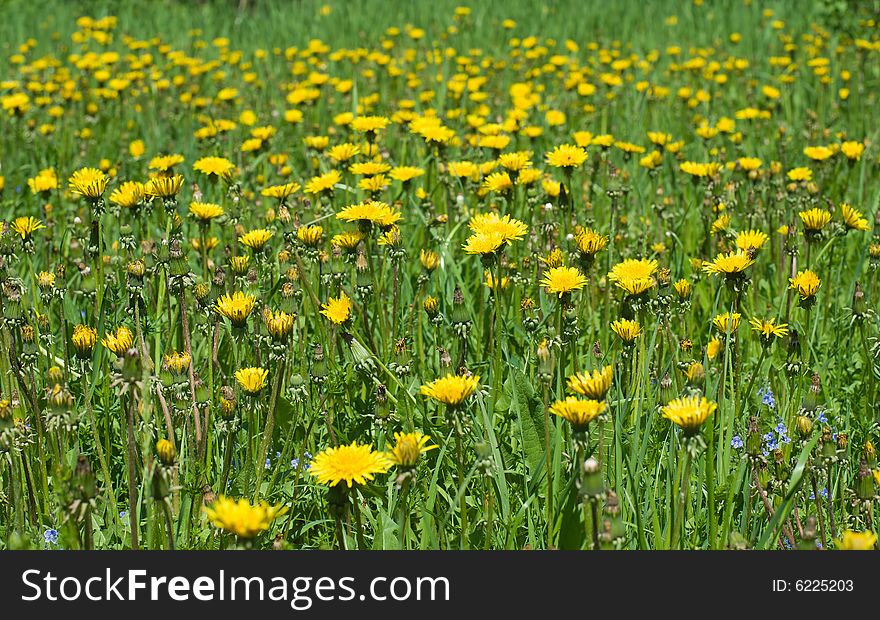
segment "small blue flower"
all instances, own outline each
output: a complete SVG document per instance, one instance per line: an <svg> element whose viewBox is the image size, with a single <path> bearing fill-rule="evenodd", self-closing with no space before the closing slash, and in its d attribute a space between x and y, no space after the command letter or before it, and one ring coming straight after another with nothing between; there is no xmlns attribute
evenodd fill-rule
<svg viewBox="0 0 880 620"><path fill-rule="evenodd" d="M47 529L44 533L44 540L46 544L53 545L57 545L58 541L58 533L56 529Z"/></svg>
<svg viewBox="0 0 880 620"><path fill-rule="evenodd" d="M299 466L299 459L295 458L294 457L291 461L291 466L293 469L297 469Z"/></svg>
<svg viewBox="0 0 880 620"><path fill-rule="evenodd" d="M268 457L267 456L265 463L265 469L269 469L271 466L271 459Z"/></svg>
<svg viewBox="0 0 880 620"><path fill-rule="evenodd" d="M820 410L816 418L818 422L823 423L827 423L827 418L825 414L824 410Z"/></svg>
<svg viewBox="0 0 880 620"><path fill-rule="evenodd" d="M775 399L774 395L768 386L766 390L762 395L762 403L772 409L775 409Z"/></svg>
<svg viewBox="0 0 880 620"><path fill-rule="evenodd" d="M828 497L828 493L827 488L824 488L819 491L819 493L822 498L826 498ZM809 500L815 500L815 494L811 492Z"/></svg>
<svg viewBox="0 0 880 620"><path fill-rule="evenodd" d="M731 442L731 446L735 449L741 449L744 445L744 443L742 439L737 435L732 438Z"/></svg>

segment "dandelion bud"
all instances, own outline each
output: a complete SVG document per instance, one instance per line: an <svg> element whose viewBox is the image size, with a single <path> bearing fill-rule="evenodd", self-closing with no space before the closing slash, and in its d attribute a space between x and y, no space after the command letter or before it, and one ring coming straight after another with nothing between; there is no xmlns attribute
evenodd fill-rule
<svg viewBox="0 0 880 620"><path fill-rule="evenodd" d="M819 403L819 393L821 390L819 374L814 374L811 381L811 385L803 401L802 408L805 412L811 412L815 411Z"/></svg>
<svg viewBox="0 0 880 620"><path fill-rule="evenodd" d="M762 444L762 438L759 431L757 416L750 416L746 445L746 452L750 458L755 459L761 454Z"/></svg>
<svg viewBox="0 0 880 620"><path fill-rule="evenodd" d="M602 477L601 468L596 458L590 457L582 464L582 474L579 491L582 498L595 501L605 496L604 483Z"/></svg>
<svg viewBox="0 0 880 620"><path fill-rule="evenodd" d="M687 368L685 372L689 382L693 387L701 388L705 381L705 370L703 364L698 362L692 362Z"/></svg>
<svg viewBox="0 0 880 620"><path fill-rule="evenodd" d="M424 269L429 273L434 271L439 266L440 260L439 254L433 251L422 249L420 253L420 261Z"/></svg>
<svg viewBox="0 0 880 620"><path fill-rule="evenodd" d="M671 272L669 268L662 268L657 272L656 276L658 284L661 288L669 285L671 280Z"/></svg>
<svg viewBox="0 0 880 620"><path fill-rule="evenodd" d="M837 437L837 447L839 451L845 451L848 447L848 433L840 432Z"/></svg>
<svg viewBox="0 0 880 620"><path fill-rule="evenodd" d="M536 354L540 363L538 371L539 373L539 378L546 383L548 383L552 380L554 371L554 361L546 338L539 343Z"/></svg>
<svg viewBox="0 0 880 620"><path fill-rule="evenodd" d="M673 288L676 293L681 300L686 300L690 298L692 291L692 284L689 280L685 279L680 279L674 283Z"/></svg>
<svg viewBox="0 0 880 620"><path fill-rule="evenodd" d="M160 439L156 444L156 450L160 460L165 466L172 466L176 458L176 451L174 446L168 439Z"/></svg>
<svg viewBox="0 0 880 620"><path fill-rule="evenodd" d="M813 426L813 421L807 416L801 415L797 417L796 423L796 427L799 435L802 439L806 439L812 434Z"/></svg>
<svg viewBox="0 0 880 620"><path fill-rule="evenodd" d="M868 316L868 308L865 299L865 295L859 282L856 282L855 289L853 296L851 313L853 322L861 322Z"/></svg>
<svg viewBox="0 0 880 620"><path fill-rule="evenodd" d="M77 463L74 471L75 477L82 481L86 480L92 476L92 470L89 461L84 455L80 455L77 460Z"/></svg>
<svg viewBox="0 0 880 620"><path fill-rule="evenodd" d="M34 330L33 326L29 325L23 325L21 328L21 332L22 340L26 343L32 343L34 340Z"/></svg>
<svg viewBox="0 0 880 620"><path fill-rule="evenodd" d="M128 348L122 356L123 362L122 370L124 379L129 383L133 383L141 379L142 374L140 364L140 356L136 348Z"/></svg>
<svg viewBox="0 0 880 620"><path fill-rule="evenodd" d="M434 319L432 318L436 317L439 311L439 303L438 299L429 295L424 299L423 304L423 308L428 317Z"/></svg>
<svg viewBox="0 0 880 620"><path fill-rule="evenodd" d="M867 463L868 466L873 469L876 464L876 450L873 443L869 439L865 443L863 451L863 457Z"/></svg>
<svg viewBox="0 0 880 620"><path fill-rule="evenodd" d="M823 429L820 441L820 453L823 458L827 459L831 459L836 456L836 447L830 427L826 426Z"/></svg>
<svg viewBox="0 0 880 620"><path fill-rule="evenodd" d="M49 382L57 384L61 382L63 378L63 373L61 369L57 366L53 366L49 368L47 375Z"/></svg>
<svg viewBox="0 0 880 620"><path fill-rule="evenodd" d="M316 344L313 355L313 361L311 367L310 374L313 381L320 384L326 380L328 374L327 367L324 357L324 353L323 348L320 344Z"/></svg>
<svg viewBox="0 0 880 620"><path fill-rule="evenodd" d="M863 458L860 462L859 469L856 479L855 492L856 497L860 500L870 502L874 497L874 479L866 461Z"/></svg>
<svg viewBox="0 0 880 620"><path fill-rule="evenodd" d="M142 259L138 259L129 263L126 268L128 275L138 279L143 278L146 269L144 261Z"/></svg>
<svg viewBox="0 0 880 620"><path fill-rule="evenodd" d="M161 502L169 495L169 485L167 477L161 468L154 468L152 472L151 485L153 500Z"/></svg>
<svg viewBox="0 0 880 620"><path fill-rule="evenodd" d="M196 300L200 303L204 305L208 301L211 290L210 285L204 282L199 282L194 288L194 292Z"/></svg>
<svg viewBox="0 0 880 620"><path fill-rule="evenodd" d="M791 471L791 467L787 458L786 458L784 450L778 448L773 451L773 471L776 478L781 484L788 480Z"/></svg>
<svg viewBox="0 0 880 620"><path fill-rule="evenodd" d="M375 415L380 420L384 420L388 418L390 414L390 409L386 385L379 384L376 389L375 396Z"/></svg>
<svg viewBox="0 0 880 620"><path fill-rule="evenodd" d="M72 342L77 355L81 359L90 359L94 347L97 341L97 332L94 328L81 324L75 326L72 336Z"/></svg>
<svg viewBox="0 0 880 620"><path fill-rule="evenodd" d="M673 385L673 382L668 373L665 373L659 384L660 388L659 398L661 405L666 405L675 397L672 389Z"/></svg>
<svg viewBox="0 0 880 620"><path fill-rule="evenodd" d="M817 520L815 516L811 515L806 520L803 529L803 534L798 547L801 550L816 550L817 526Z"/></svg>
<svg viewBox="0 0 880 620"><path fill-rule="evenodd" d="M45 292L51 290L55 286L56 277L54 273L45 271L41 271L37 276L37 284L40 289Z"/></svg>
<svg viewBox="0 0 880 620"><path fill-rule="evenodd" d="M64 388L59 384L56 383L52 389L50 390L47 398L47 402L50 408L56 411L65 411L71 408L74 403L72 395Z"/></svg>
<svg viewBox="0 0 880 620"><path fill-rule="evenodd" d="M220 399L220 408L221 416L225 419L229 419L233 417L236 411L236 403L235 398L231 399L221 396Z"/></svg>
<svg viewBox="0 0 880 620"><path fill-rule="evenodd" d="M451 320L454 326L465 326L470 324L470 320L467 308L464 303L464 297L460 287L456 286L453 297L453 309L451 317Z"/></svg>

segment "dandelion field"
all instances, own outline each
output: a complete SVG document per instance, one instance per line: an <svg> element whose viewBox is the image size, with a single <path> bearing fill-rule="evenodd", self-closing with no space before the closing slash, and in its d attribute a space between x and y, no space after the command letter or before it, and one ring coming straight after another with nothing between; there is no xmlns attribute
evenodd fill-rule
<svg viewBox="0 0 880 620"><path fill-rule="evenodd" d="M12 0L0 30L0 549L872 549L877 543L880 324L876 311L880 257L880 154L875 114L880 88L880 5L875 2L796 2L506 3L402 3L392 14L377 2L48 3L53 9Z"/></svg>

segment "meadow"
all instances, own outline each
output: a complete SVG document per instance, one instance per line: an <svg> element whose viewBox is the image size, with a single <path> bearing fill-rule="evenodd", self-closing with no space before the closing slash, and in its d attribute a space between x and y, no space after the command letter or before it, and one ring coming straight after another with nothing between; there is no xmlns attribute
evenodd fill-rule
<svg viewBox="0 0 880 620"><path fill-rule="evenodd" d="M0 33L0 549L876 549L880 472L874 443L878 440L880 197L877 110L880 88L880 3L872 2L487 2L290 2L9 2Z"/></svg>

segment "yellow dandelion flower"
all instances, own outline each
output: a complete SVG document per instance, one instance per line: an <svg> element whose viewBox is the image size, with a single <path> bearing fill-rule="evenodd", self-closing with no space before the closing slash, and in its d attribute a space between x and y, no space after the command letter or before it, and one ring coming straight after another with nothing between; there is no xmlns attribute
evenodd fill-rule
<svg viewBox="0 0 880 620"><path fill-rule="evenodd" d="M101 340L102 345L111 351L119 357L123 356L133 345L133 335L130 329L124 326L120 326L113 332L108 332Z"/></svg>
<svg viewBox="0 0 880 620"><path fill-rule="evenodd" d="M279 200L284 200L299 190L301 186L296 181L284 184L271 186L264 188L261 192L262 196Z"/></svg>
<svg viewBox="0 0 880 620"><path fill-rule="evenodd" d="M685 300L690 298L693 289L693 285L689 280L685 279L680 279L673 284L673 288L680 299Z"/></svg>
<svg viewBox="0 0 880 620"><path fill-rule="evenodd" d="M700 396L693 396L674 399L661 409L662 415L681 428L685 433L690 434L695 433L717 408L717 403Z"/></svg>
<svg viewBox="0 0 880 620"><path fill-rule="evenodd" d="M289 507L283 507L279 505L272 506L264 502L252 506L246 499L235 500L221 495L212 503L203 509L210 522L216 527L244 539L252 539L268 529L275 519L287 513Z"/></svg>
<svg viewBox="0 0 880 620"><path fill-rule="evenodd" d="M215 203L197 202L192 202L189 207L189 211L190 215L203 224L207 224L212 220L224 215L224 211L223 207Z"/></svg>
<svg viewBox="0 0 880 620"><path fill-rule="evenodd" d="M490 192L503 193L511 190L515 186L508 172L495 172L487 176L482 185L483 189Z"/></svg>
<svg viewBox="0 0 880 620"><path fill-rule="evenodd" d="M568 377L567 382L568 389L573 392L595 400L603 400L611 387L613 375L613 369L611 365L607 365L600 370L593 370L592 373L578 373Z"/></svg>
<svg viewBox="0 0 880 620"><path fill-rule="evenodd" d="M435 445L426 445L431 438L418 431L408 433L394 432L395 445L386 453L387 458L400 467L407 469L415 467L421 455L431 450L439 448Z"/></svg>
<svg viewBox="0 0 880 620"><path fill-rule="evenodd" d="M847 203L843 203L840 205L845 226L848 230L865 231L871 230L867 220L860 211L852 207Z"/></svg>
<svg viewBox="0 0 880 620"><path fill-rule="evenodd" d="M605 248L609 241L608 237L590 228L585 228L578 231L575 240L577 247L581 254L587 257L592 257Z"/></svg>
<svg viewBox="0 0 880 620"><path fill-rule="evenodd" d="M846 141L840 144L840 151L851 161L860 161L865 149L865 143L854 141Z"/></svg>
<svg viewBox="0 0 880 620"><path fill-rule="evenodd" d="M193 165L194 170L210 177L222 178L225 179L230 178L235 169L235 165L226 158L214 156L209 156L198 159Z"/></svg>
<svg viewBox="0 0 880 620"><path fill-rule="evenodd" d="M737 332L741 319L741 315L737 313L724 312L726 313L716 315L713 319L713 325L721 332L725 334Z"/></svg>
<svg viewBox="0 0 880 620"><path fill-rule="evenodd" d="M805 167L797 167L788 171L786 176L790 181L799 182L806 182L812 180L812 169Z"/></svg>
<svg viewBox="0 0 880 620"><path fill-rule="evenodd" d="M494 254L503 248L506 244L503 235L499 233L480 233L469 236L462 248L467 254L483 255Z"/></svg>
<svg viewBox="0 0 880 620"><path fill-rule="evenodd" d="M145 184L135 181L126 181L117 188L112 191L109 198L112 203L124 208L133 208L142 201L147 192Z"/></svg>
<svg viewBox="0 0 880 620"><path fill-rule="evenodd" d="M282 311L274 312L268 309L262 316L268 332L275 341L282 342L286 341L294 326L295 315Z"/></svg>
<svg viewBox="0 0 880 620"><path fill-rule="evenodd" d="M790 289L797 291L802 301L807 301L813 298L817 293L821 283L817 274L811 270L807 269L798 272L794 278L789 278Z"/></svg>
<svg viewBox="0 0 880 620"><path fill-rule="evenodd" d="M240 291L235 291L232 296L225 294L218 298L216 302L216 311L221 315L230 320L233 327L239 328L244 327L254 307L256 299L253 295L247 294Z"/></svg>
<svg viewBox="0 0 880 620"><path fill-rule="evenodd" d="M552 268L545 272L544 276L540 283L546 290L550 294L557 294L560 298L565 295L582 288L587 283L587 278L575 267L569 267L562 266Z"/></svg>
<svg viewBox="0 0 880 620"><path fill-rule="evenodd" d="M388 227L400 221L403 218L400 212L392 209L388 204L378 201L368 201L346 207L336 214L336 218L344 221L362 224L366 223L375 225L384 228Z"/></svg>
<svg viewBox="0 0 880 620"><path fill-rule="evenodd" d="M103 172L97 168L84 167L74 172L68 181L69 189L75 194L86 198L93 201L99 200L103 195L109 180Z"/></svg>
<svg viewBox="0 0 880 620"><path fill-rule="evenodd" d="M145 186L146 195L167 200L176 196L182 186L184 181L184 176L179 175L161 176L155 176L148 181Z"/></svg>
<svg viewBox="0 0 880 620"><path fill-rule="evenodd" d="M420 393L425 396L445 405L455 407L459 406L479 388L480 382L480 376L465 376L450 373L427 384L421 386Z"/></svg>
<svg viewBox="0 0 880 620"><path fill-rule="evenodd" d="M769 239L769 237L765 232L754 230L747 230L738 233L736 239L736 246L743 251L756 250L761 250Z"/></svg>
<svg viewBox="0 0 880 620"><path fill-rule="evenodd" d="M655 259L627 259L615 265L608 274L608 279L630 295L638 295L652 288L656 283L653 277L659 266Z"/></svg>
<svg viewBox="0 0 880 620"><path fill-rule="evenodd" d="M641 326L637 321L626 319L620 319L614 321L612 324L612 331L619 336L624 343L629 344L633 343L641 334Z"/></svg>
<svg viewBox="0 0 880 620"><path fill-rule="evenodd" d="M266 229L254 229L238 237L239 242L257 252L261 251L274 234L273 232Z"/></svg>
<svg viewBox="0 0 880 620"><path fill-rule="evenodd" d="M752 330L758 333L760 338L763 343L768 344L775 338L783 337L788 334L788 325L784 323L777 324L775 318L764 319L753 317L750 321L750 325L752 326Z"/></svg>
<svg viewBox="0 0 880 620"><path fill-rule="evenodd" d="M91 358L92 351L97 341L97 331L93 328L89 326L81 324L77 324L74 328L71 338L71 340L77 355L81 359L87 359Z"/></svg>
<svg viewBox="0 0 880 620"><path fill-rule="evenodd" d="M302 226L297 229L297 239L305 245L309 247L315 247L321 243L323 236L323 227L319 225L305 225L307 226Z"/></svg>
<svg viewBox="0 0 880 620"><path fill-rule="evenodd" d="M266 386L268 374L268 370L257 367L247 367L239 369L234 374L236 381L243 391L250 395L257 395Z"/></svg>
<svg viewBox="0 0 880 620"><path fill-rule="evenodd" d="M808 146L803 149L804 155L815 161L823 161L833 156L834 152L829 148L825 146Z"/></svg>
<svg viewBox="0 0 880 620"><path fill-rule="evenodd" d="M850 530L845 530L840 539L835 540L837 550L873 550L877 542L877 535L871 531L858 532Z"/></svg>
<svg viewBox="0 0 880 620"><path fill-rule="evenodd" d="M604 401L579 399L575 397L570 396L563 400L559 400L549 406L550 412L564 419L570 423L575 432L582 432L586 430L589 424L597 418L605 411L606 405Z"/></svg>
<svg viewBox="0 0 880 620"><path fill-rule="evenodd" d="M744 272L749 266L753 265L755 261L743 250L733 251L726 254L722 253L717 255L714 261L704 263L702 268L705 273L712 275L723 275L728 278L735 277Z"/></svg>
<svg viewBox="0 0 880 620"><path fill-rule="evenodd" d="M546 161L550 166L558 168L573 168L580 167L586 160L588 156L587 152L583 147L567 144L557 146L550 152L546 154Z"/></svg>
<svg viewBox="0 0 880 620"><path fill-rule="evenodd" d="M322 305L321 313L334 324L339 325L344 323L351 317L352 305L350 298L343 292L336 298L330 298L327 303Z"/></svg>
<svg viewBox="0 0 880 620"><path fill-rule="evenodd" d="M337 184L341 182L342 178L341 174L337 170L332 170L328 172L311 178L305 185L305 192L311 194L316 195L326 191L331 191Z"/></svg>
<svg viewBox="0 0 880 620"><path fill-rule="evenodd" d="M172 169L176 165L182 164L185 160L183 156L179 154L170 154L168 155L159 155L152 158L148 165L148 169L153 170L157 170L161 172L166 172Z"/></svg>
<svg viewBox="0 0 880 620"><path fill-rule="evenodd" d="M18 217L14 219L9 227L25 241L29 240L35 231L45 227L41 221L29 216L25 217Z"/></svg>
<svg viewBox="0 0 880 620"><path fill-rule="evenodd" d="M809 231L819 231L832 220L832 214L828 211L824 209L816 207L808 210L799 212L799 216L803 223L805 228Z"/></svg>
<svg viewBox="0 0 880 620"><path fill-rule="evenodd" d="M374 479L375 475L385 473L389 470L393 463L385 453L374 451L370 445L362 445L352 442L351 444L327 448L314 457L310 465L310 474L316 478L319 483L334 486L344 482L349 489L355 484L363 485Z"/></svg>

